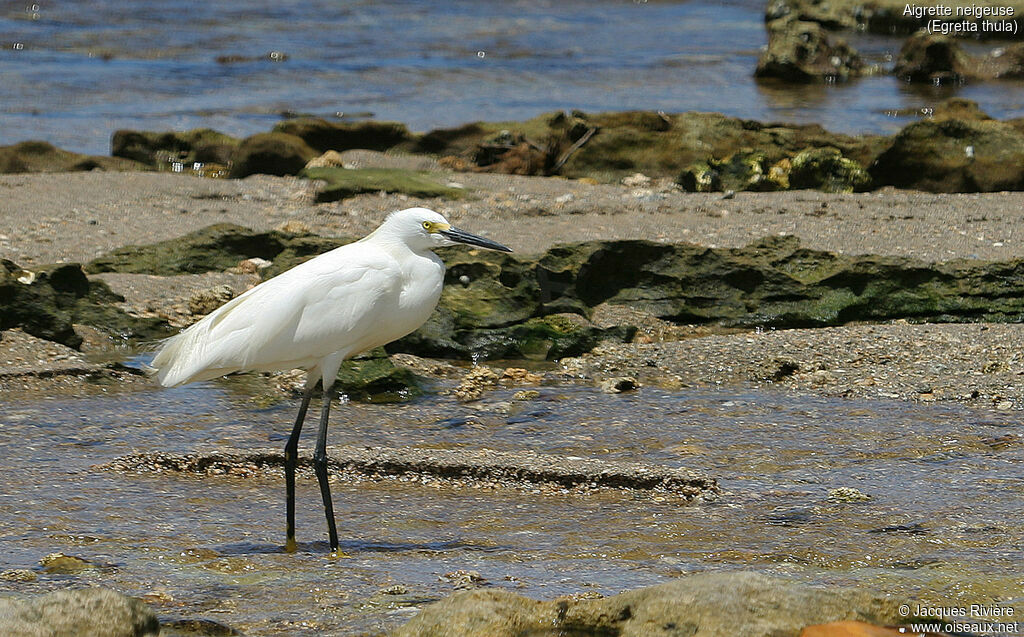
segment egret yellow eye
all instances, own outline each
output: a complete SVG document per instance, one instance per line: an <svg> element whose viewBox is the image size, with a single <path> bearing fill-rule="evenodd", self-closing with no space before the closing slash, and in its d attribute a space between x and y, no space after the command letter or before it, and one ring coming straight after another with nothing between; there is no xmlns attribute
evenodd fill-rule
<svg viewBox="0 0 1024 637"><path fill-rule="evenodd" d="M427 230L431 230L432 226L431 222L429 221L425 221L422 223L422 227Z"/></svg>

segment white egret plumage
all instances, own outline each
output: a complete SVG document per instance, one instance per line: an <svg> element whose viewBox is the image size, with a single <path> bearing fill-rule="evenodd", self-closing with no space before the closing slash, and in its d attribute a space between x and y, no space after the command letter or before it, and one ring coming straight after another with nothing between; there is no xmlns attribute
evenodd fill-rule
<svg viewBox="0 0 1024 637"><path fill-rule="evenodd" d="M445 266L432 249L448 245L464 244L502 251L512 251L503 245L452 227L442 215L422 207L393 212L375 231L360 240L315 257L255 287L232 300L177 335L162 342L151 363L151 372L163 386L174 386L243 371L307 368L308 372L304 394L284 453L287 497L287 546L294 550L294 487L298 440L311 398L318 383L323 387L322 411L313 462L323 500L332 551L339 547L327 472L326 440L332 389L341 361L409 334L428 320L441 295Z"/></svg>

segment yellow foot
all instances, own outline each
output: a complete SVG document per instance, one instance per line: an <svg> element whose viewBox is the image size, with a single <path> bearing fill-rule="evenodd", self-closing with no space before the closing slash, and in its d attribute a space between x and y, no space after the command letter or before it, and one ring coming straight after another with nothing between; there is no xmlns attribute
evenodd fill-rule
<svg viewBox="0 0 1024 637"><path fill-rule="evenodd" d="M286 542L285 551L288 553L293 553L297 551L297 544L294 538L288 538Z"/></svg>

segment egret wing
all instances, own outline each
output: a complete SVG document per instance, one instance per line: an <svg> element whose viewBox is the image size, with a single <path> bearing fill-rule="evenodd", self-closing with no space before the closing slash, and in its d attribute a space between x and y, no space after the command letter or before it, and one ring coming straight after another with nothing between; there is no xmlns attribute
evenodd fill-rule
<svg viewBox="0 0 1024 637"><path fill-rule="evenodd" d="M357 341L365 340L365 332L379 317L381 300L400 289L400 278L392 260L350 244L306 262L246 292L163 344L152 362L158 381L167 386L211 378L238 371L258 369L281 369L309 366L330 353L345 349Z"/></svg>

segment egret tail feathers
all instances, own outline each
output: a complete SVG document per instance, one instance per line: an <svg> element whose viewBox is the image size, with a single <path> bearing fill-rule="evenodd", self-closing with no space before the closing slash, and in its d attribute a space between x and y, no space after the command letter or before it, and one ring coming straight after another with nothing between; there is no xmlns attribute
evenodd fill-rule
<svg viewBox="0 0 1024 637"><path fill-rule="evenodd" d="M178 334L163 341L149 365L146 371L163 386L170 387L201 380L208 380L234 372L239 369L210 366L209 357L210 332L213 322L204 319Z"/></svg>

